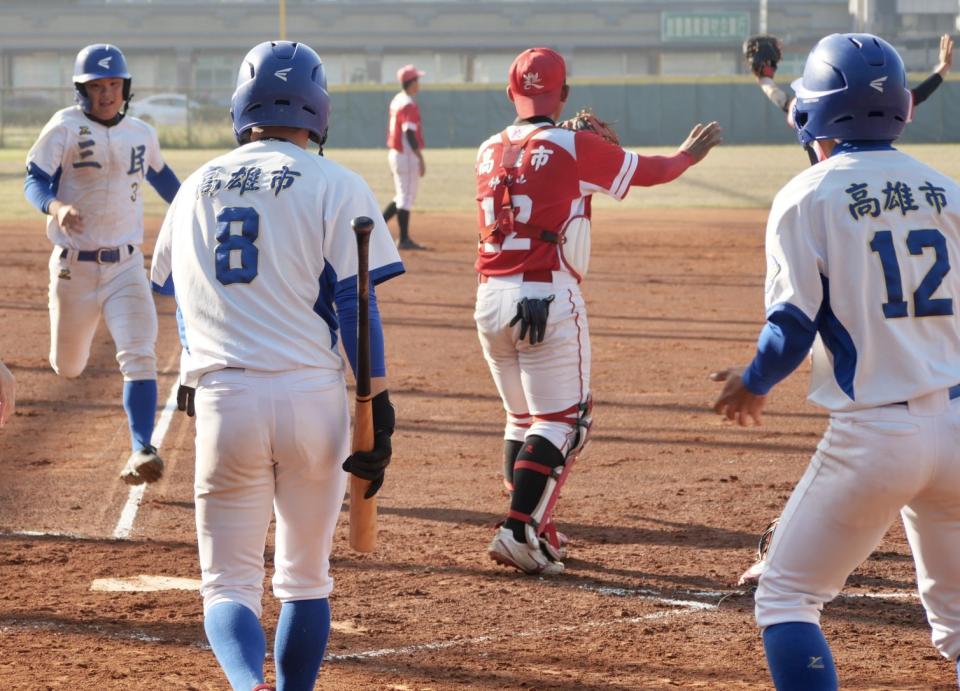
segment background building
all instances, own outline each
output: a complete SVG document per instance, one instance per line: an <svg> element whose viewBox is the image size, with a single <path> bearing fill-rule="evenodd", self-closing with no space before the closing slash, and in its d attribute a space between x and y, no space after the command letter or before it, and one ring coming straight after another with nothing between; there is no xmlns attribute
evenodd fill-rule
<svg viewBox="0 0 960 691"><path fill-rule="evenodd" d="M533 40L557 48L570 58L571 74L578 78L618 78L657 75L709 76L743 73L739 44L761 26L761 2L693 0L410 0L402 3L373 0L286 0L287 37L314 45L325 60L331 84L392 83L397 66L413 61L428 72L425 83L502 83L511 58ZM231 89L238 59L253 44L279 34L279 0L5 0L0 6L0 86L23 88L68 87L73 58L80 47L98 41L115 42L127 53L140 88L177 91ZM954 30L959 7L956 0L766 0L767 29L785 39L788 66L796 66L819 36L860 27L882 34L904 50L909 69L927 70L938 34Z"/></svg>
<svg viewBox="0 0 960 691"><path fill-rule="evenodd" d="M443 114L440 140L454 145L465 140L458 132L465 119L484 126L502 116L497 107L509 64L518 52L534 43L554 47L565 55L576 93L602 99L593 106L608 105L640 141L657 140L667 130L645 133L646 121L654 116L668 127L675 109L691 110L689 88L671 91L675 83L730 81L743 89L712 91L703 87L694 98L703 117L742 107L737 100L756 110L755 98L762 99L740 57L743 39L763 28L783 39L785 54L778 78L799 73L810 47L825 34L862 29L883 35L899 47L910 71L926 72L936 63L939 34L956 30L960 0L494 0L284 0L286 38L308 42L323 56L331 89L352 94L335 99L335 109L348 107L354 134L346 138L372 146L381 136L383 113L399 66L412 62L426 71L424 97ZM134 76L136 113L160 126L165 145L222 144L222 123L241 57L256 43L280 36L280 0L1 0L0 5L0 146L10 146L19 126L28 142L54 109L73 102L71 76L76 52L88 43L111 42L122 47ZM782 134L780 122L755 132L731 133L735 141L777 141ZM457 89L498 91L489 98L456 94ZM616 85L605 97L583 88ZM650 115L648 100L671 102ZM186 135L169 128L187 123ZM205 140L204 123L216 134Z"/></svg>

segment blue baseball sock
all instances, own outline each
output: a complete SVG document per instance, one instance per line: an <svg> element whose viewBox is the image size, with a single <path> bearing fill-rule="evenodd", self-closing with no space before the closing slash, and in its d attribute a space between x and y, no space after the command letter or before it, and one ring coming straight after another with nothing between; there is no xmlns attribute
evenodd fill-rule
<svg viewBox="0 0 960 691"><path fill-rule="evenodd" d="M765 628L762 636L769 669L777 691L836 691L838 687L838 678L829 646L819 626L815 624L798 622L791 622L769 626Z"/></svg>
<svg viewBox="0 0 960 691"><path fill-rule="evenodd" d="M958 678L958 686L960 686L960 657L958 657L956 661Z"/></svg>
<svg viewBox="0 0 960 691"><path fill-rule="evenodd" d="M277 691L313 691L328 641L331 617L328 599L320 599L286 602L282 605L277 627L274 651L277 673Z"/></svg>
<svg viewBox="0 0 960 691"><path fill-rule="evenodd" d="M124 381L123 404L127 414L131 438L132 450L137 451L150 444L153 431L157 405L157 380Z"/></svg>
<svg viewBox="0 0 960 691"><path fill-rule="evenodd" d="M241 604L234 602L225 602L213 606L205 615L204 626L208 640L218 661L233 689L240 691L248 691L258 684L264 681L263 670L266 648L266 640L261 624L252 610Z"/></svg>

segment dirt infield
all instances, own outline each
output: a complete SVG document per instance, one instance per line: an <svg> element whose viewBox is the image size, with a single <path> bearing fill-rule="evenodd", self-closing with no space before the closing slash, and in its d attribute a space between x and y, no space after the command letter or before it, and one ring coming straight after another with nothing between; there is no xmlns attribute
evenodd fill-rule
<svg viewBox="0 0 960 691"><path fill-rule="evenodd" d="M585 286L593 343L594 438L568 482L556 517L572 541L567 573L551 580L524 577L488 561L484 549L507 504L499 481L502 411L479 348L473 321L473 215L414 215L412 233L432 250L405 255L408 274L378 289L386 331L392 395L399 409L394 461L381 497L381 547L374 556L358 556L347 548L345 522L338 529L333 565L336 588L331 600L334 629L319 686L325 689L552 689L769 688L762 647L752 620L752 597L734 586L738 573L751 562L757 533L778 513L820 436L826 418L805 401L806 368L776 390L762 429L740 430L723 423L707 409L717 386L706 379L710 370L749 359L762 320L763 212L748 210L601 211L595 224L593 262ZM200 601L196 591L106 592L90 590L94 579L151 576L197 578L192 496L193 422L174 414L160 451L168 463L168 476L145 492L134 517L121 518L131 494L117 477L127 454L127 432L113 347L106 329L99 330L89 368L77 381L57 379L48 366L47 244L39 221L0 227L0 354L19 379L18 415L0 434L0 676L4 688L129 690L228 689L203 635ZM844 688L954 689L954 670L931 646L902 529L898 524L823 616ZM178 355L172 302L158 298L161 402L174 384ZM277 604L266 596L266 622L276 619Z"/></svg>

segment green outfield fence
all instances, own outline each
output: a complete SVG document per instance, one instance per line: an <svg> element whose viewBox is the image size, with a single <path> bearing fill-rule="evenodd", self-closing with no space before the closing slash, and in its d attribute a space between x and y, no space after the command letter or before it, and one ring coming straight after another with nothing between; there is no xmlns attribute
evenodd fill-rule
<svg viewBox="0 0 960 691"><path fill-rule="evenodd" d="M679 144L695 122L720 121L728 144L773 144L793 141L782 112L769 103L751 78L720 80L714 78L677 81L649 80L631 83L573 83L566 114L588 105L603 118L613 122L626 146L657 146ZM425 86L418 96L428 147L474 147L513 119L513 111L502 86L477 85L469 86ZM143 99L144 119L153 120L165 148L227 148L234 143L229 116L229 92L207 90L176 94L137 91L136 104ZM385 146L386 111L394 90L381 87L332 89L331 97L333 105L329 141L337 147L378 148ZM28 148L54 110L72 103L72 91L61 89L0 89L0 148ZM913 143L960 142L960 81L947 80L927 102L919 106L904 138ZM168 106L179 98L181 108ZM150 96L157 106L146 103ZM910 83L916 83L924 76L920 75Z"/></svg>

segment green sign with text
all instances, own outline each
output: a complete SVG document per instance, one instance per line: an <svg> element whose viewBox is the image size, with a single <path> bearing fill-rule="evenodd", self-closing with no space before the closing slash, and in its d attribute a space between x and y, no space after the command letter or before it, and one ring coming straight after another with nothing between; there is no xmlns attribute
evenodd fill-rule
<svg viewBox="0 0 960 691"><path fill-rule="evenodd" d="M661 16L661 40L665 42L714 42L723 43L738 42L748 37L750 32L750 14L746 12L663 12Z"/></svg>

